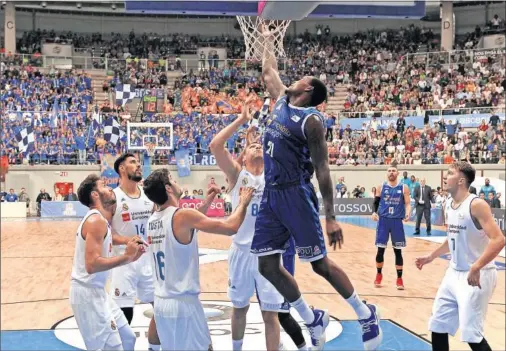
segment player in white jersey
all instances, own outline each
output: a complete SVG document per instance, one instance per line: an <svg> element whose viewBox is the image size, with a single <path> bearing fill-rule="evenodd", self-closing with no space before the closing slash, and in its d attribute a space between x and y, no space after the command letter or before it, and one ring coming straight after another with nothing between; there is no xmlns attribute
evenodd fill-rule
<svg viewBox="0 0 506 351"><path fill-rule="evenodd" d="M112 228L113 234L120 234L126 240L134 236L140 236L145 242L147 221L152 213L155 205L146 197L142 189L138 184L142 179L141 165L135 155L129 153L125 153L116 159L114 166L115 171L120 175L120 182L118 187L113 190L116 198L116 207L112 221ZM133 317L133 310L136 298L145 303L153 303L154 295L153 274L148 256L146 255L135 262L113 270L109 293L118 305L122 309L130 325ZM148 330L148 336L149 350L158 350L160 342L156 333L154 317L150 323ZM114 241L117 246L112 249L115 254L121 254L124 250L123 241Z"/></svg>
<svg viewBox="0 0 506 351"><path fill-rule="evenodd" d="M461 338L463 342L467 342L473 351L492 350L483 335L483 329L488 304L495 288L497 280L497 272L493 261L505 245L505 238L494 219L489 205L475 195L469 193L469 187L475 179L475 170L468 162L457 162L451 165L447 173L446 183L447 189L453 199L448 202L446 209L446 219L448 238L443 244L429 255L416 259L416 264L419 269L441 255L450 252L451 256L450 264L437 293L429 323L429 329L432 333L432 341L433 349L439 351L449 350L448 334L454 335L459 327L462 333Z"/></svg>
<svg viewBox="0 0 506 351"><path fill-rule="evenodd" d="M171 177L167 168L154 171L144 182L144 191L149 198L159 206L148 221L148 234L149 254L155 277L155 295L154 312L158 333L163 350L212 350L211 338L203 308L199 300L200 289L199 272L199 256L196 229L209 233L232 235L237 232L245 217L247 208L253 194L253 188L245 188L242 193L240 203L233 214L226 220L211 219L195 209L179 209L179 200L183 192L179 186ZM217 193L211 194L211 200Z"/></svg>
<svg viewBox="0 0 506 351"><path fill-rule="evenodd" d="M128 239L125 251L122 255L112 257L112 251L113 239L108 221L111 217L114 210L115 200L112 190L96 175L91 174L80 185L78 192L79 201L90 209L81 222L76 233L76 241L73 265L71 276L70 301L78 327L84 340L87 350L134 350L136 338L123 313L105 290L105 285L109 275L109 270L136 261L144 252L144 245L141 239L136 236Z"/></svg>
<svg viewBox="0 0 506 351"><path fill-rule="evenodd" d="M290 314L288 308L283 308L284 298L268 280L261 275L258 269L258 257L251 253L251 245L255 229L255 221L263 194L265 182L263 170L264 166L262 146L255 134L255 127L248 129L245 152L235 161L225 146L226 141L244 125L252 122L249 107L254 95L250 95L243 105L242 114L234 121L215 136L210 145L210 149L216 159L218 165L225 174L229 183L229 192L234 210L239 204L241 188L248 186L255 187L255 193L247 211L245 220L234 237L229 253L229 280L228 295L233 305L231 322L233 350L241 350L246 326L246 317L250 302L250 298L256 293L264 319L267 350L277 350L280 345L280 321L282 321L284 329L290 336L299 349L306 349L304 338L300 327ZM262 109L267 115L269 107L269 99L267 99Z"/></svg>

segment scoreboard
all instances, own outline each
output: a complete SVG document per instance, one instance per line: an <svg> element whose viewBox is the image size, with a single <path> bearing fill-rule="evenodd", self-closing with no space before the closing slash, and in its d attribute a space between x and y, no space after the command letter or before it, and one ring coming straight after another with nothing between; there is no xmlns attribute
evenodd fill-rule
<svg viewBox="0 0 506 351"><path fill-rule="evenodd" d="M164 105L165 93L163 89L157 89L155 95L149 94L144 95L143 98L143 111L146 113L162 113Z"/></svg>

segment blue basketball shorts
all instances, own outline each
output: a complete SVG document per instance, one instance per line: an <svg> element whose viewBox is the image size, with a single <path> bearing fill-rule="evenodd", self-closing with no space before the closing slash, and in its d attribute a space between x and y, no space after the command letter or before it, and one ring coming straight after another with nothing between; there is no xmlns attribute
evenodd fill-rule
<svg viewBox="0 0 506 351"><path fill-rule="evenodd" d="M403 220L399 218L390 218L380 217L378 222L376 234L376 246L379 247L386 248L388 243L389 237L391 237L392 244L393 248L400 249L406 247L406 241L404 229Z"/></svg>
<svg viewBox="0 0 506 351"><path fill-rule="evenodd" d="M323 258L326 254L326 250L323 232L319 217L319 203L312 183L302 184L295 185L280 189L266 187L261 202L255 225L255 232L251 248L251 252L256 255L261 256L285 252L290 246L290 238L294 239L295 249L301 261L310 262Z"/></svg>

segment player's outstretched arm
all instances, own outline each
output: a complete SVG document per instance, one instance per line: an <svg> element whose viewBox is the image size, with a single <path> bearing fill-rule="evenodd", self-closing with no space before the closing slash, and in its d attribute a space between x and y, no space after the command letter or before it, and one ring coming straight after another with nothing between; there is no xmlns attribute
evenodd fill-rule
<svg viewBox="0 0 506 351"><path fill-rule="evenodd" d="M272 99L277 100L287 89L282 82L279 75L277 67L277 61L275 57L274 43L274 39L272 34L269 29L264 26L263 25L262 32L264 43L263 49L262 70L262 76L267 89Z"/></svg>
<svg viewBox="0 0 506 351"><path fill-rule="evenodd" d="M211 186L207 191L207 195L205 200L202 204L198 209L198 211L205 215L206 215L207 212L209 207L215 199L216 195L220 193L220 189L216 186Z"/></svg>
<svg viewBox="0 0 506 351"><path fill-rule="evenodd" d="M102 247L104 238L107 232L107 221L99 216L91 215L86 221L82 229L82 235L86 241L85 252L85 267L88 274L93 274L99 272L106 271L111 269L137 260L143 254L142 246L135 237L129 240L124 255L107 258L102 256Z"/></svg>
<svg viewBox="0 0 506 351"><path fill-rule="evenodd" d="M490 240L483 253L472 266L471 269L479 270L496 258L505 245L505 237L502 233L500 228L494 220L490 206L483 200L479 199L475 199L471 204L471 214L479 223L481 227Z"/></svg>
<svg viewBox="0 0 506 351"><path fill-rule="evenodd" d="M240 164L232 158L230 152L226 149L225 144L241 126L250 121L251 117L248 106L252 99L252 96L250 95L243 106L243 110L240 116L230 124L220 131L212 140L210 144L210 151L214 156L219 167L225 174L229 182L230 188L232 188L235 184L242 168Z"/></svg>
<svg viewBox="0 0 506 351"><path fill-rule="evenodd" d="M307 138L309 151L316 174L324 204L326 221L326 230L330 246L335 250L337 244L340 249L344 241L342 229L335 218L333 199L333 189L328 160L328 153L325 135L325 130L322 122L316 115L312 115L307 118L305 126L305 134Z"/></svg>
<svg viewBox="0 0 506 351"><path fill-rule="evenodd" d="M243 222L246 214L246 210L250 202L254 192L254 188L245 188L241 193L241 199L239 204L236 209L229 218L225 220L221 220L210 218L198 211L193 209L181 209L176 212L173 218L173 228L178 228L174 233L179 242L183 244L188 244L191 240L193 228L208 233L227 235L230 236L236 234Z"/></svg>
<svg viewBox="0 0 506 351"><path fill-rule="evenodd" d="M325 136L325 132L323 124L317 116L313 115L307 117L307 119L305 126L305 134L307 138L311 159L314 167L320 190L323 199L325 210L325 215L326 219L335 219L333 199L333 189L328 160L328 151Z"/></svg>

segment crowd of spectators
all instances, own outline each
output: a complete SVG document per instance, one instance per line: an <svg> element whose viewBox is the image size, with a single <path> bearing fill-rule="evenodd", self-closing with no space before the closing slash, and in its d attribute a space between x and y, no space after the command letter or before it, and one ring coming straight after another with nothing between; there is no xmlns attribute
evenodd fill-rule
<svg viewBox="0 0 506 351"><path fill-rule="evenodd" d="M289 59L279 65L284 69L280 77L288 85L305 74L315 75L327 83L331 96L338 84L351 86L343 110L351 113L350 117L397 115L410 115L409 110L419 116L441 109L453 109L450 114L474 112L476 108L486 106L491 113L504 102L505 76L504 55L473 59L468 55L455 59L456 65L449 65L437 56L436 62L407 60L406 56L424 45L430 50L436 50L437 40L431 30L411 26L395 30L361 32L348 36L333 36L329 27L319 27L314 34L307 32L295 37L287 36L285 46ZM245 54L242 40L225 36L210 39L180 34L165 36L150 34L137 35L133 32L126 36L113 33L105 39L101 34L85 35L40 30L24 34L18 43L21 53L34 54L40 52L39 41L69 42L109 59L109 67L114 75L103 83L103 91L113 91L118 84L129 83L138 88L164 88L168 95L163 114L143 114L142 122L171 122L174 126L174 149L189 149L191 154L207 153L209 144L215 133L232 121L241 110L242 102L249 93L256 94L255 106L258 110L262 104L263 87L258 66L235 60ZM0 78L0 105L3 125L1 143L2 154L8 156L11 163L96 163L104 153L119 153L127 148L126 134L114 145L104 140L104 121L129 112L106 103L100 106L94 103L91 79L84 71L62 71L52 68L44 75L30 62L18 62L12 56L1 62L3 74ZM504 163L505 143L504 125L494 116L487 118L478 129L463 129L456 123L442 121L420 129L402 124L403 118L399 118L396 126L382 129L373 121L361 130L353 130L347 125L340 126L333 114L326 114L329 157L332 164L341 165L388 164L394 160L401 164L435 164L467 159L474 163ZM227 46L229 59L224 67L217 68L215 54L203 58L206 69L187 70L172 86L167 86L166 61L169 55L196 49L204 41L211 46ZM33 126L35 142L28 155L19 152L16 136L26 126ZM240 131L226 143L233 153L240 153L244 138ZM165 150L157 151L156 162L167 163L173 154ZM467 43L480 37L475 33L456 43L465 47ZM92 128L94 119L103 121L97 129ZM125 127L125 120L118 118L120 124ZM168 139L167 135L159 135L160 140ZM318 109L325 111L325 103Z"/></svg>

